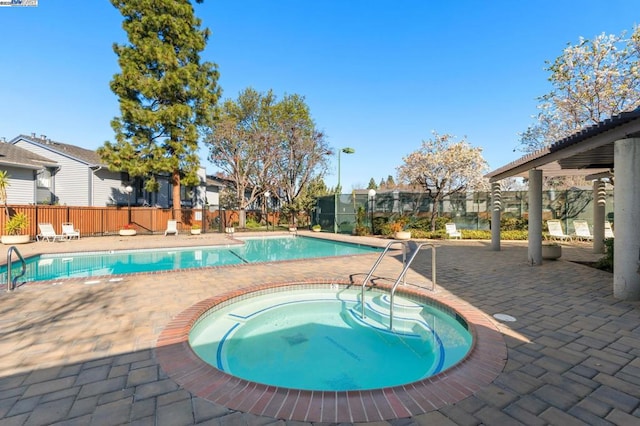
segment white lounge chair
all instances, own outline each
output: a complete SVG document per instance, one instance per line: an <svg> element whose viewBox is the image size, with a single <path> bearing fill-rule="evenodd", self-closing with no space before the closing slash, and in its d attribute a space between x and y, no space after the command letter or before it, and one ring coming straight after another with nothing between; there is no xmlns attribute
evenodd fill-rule
<svg viewBox="0 0 640 426"><path fill-rule="evenodd" d="M613 230L609 221L605 221L604 228L604 235L605 239L614 238L614 235Z"/></svg>
<svg viewBox="0 0 640 426"><path fill-rule="evenodd" d="M456 238L461 239L461 232L457 230L455 223L446 223L445 226L446 231L448 238Z"/></svg>
<svg viewBox="0 0 640 426"><path fill-rule="evenodd" d="M169 234L173 234L178 235L177 222L176 220L168 220L167 224L167 228L165 231L164 235L166 236Z"/></svg>
<svg viewBox="0 0 640 426"><path fill-rule="evenodd" d="M71 239L75 237L75 238L80 239L80 232L74 228L73 223L67 222L66 222L62 224L62 235L64 238Z"/></svg>
<svg viewBox="0 0 640 426"><path fill-rule="evenodd" d="M570 235L564 234L560 220L547 220L547 224L551 240L572 241L572 237Z"/></svg>
<svg viewBox="0 0 640 426"><path fill-rule="evenodd" d="M586 220L574 220L573 222L575 233L576 238L580 240L593 241L593 236L590 231L588 223Z"/></svg>
<svg viewBox="0 0 640 426"><path fill-rule="evenodd" d="M61 241L64 239L64 235L56 234L54 227L51 223L40 223L38 225L40 232L36 237L37 241L43 240L56 242L56 240Z"/></svg>

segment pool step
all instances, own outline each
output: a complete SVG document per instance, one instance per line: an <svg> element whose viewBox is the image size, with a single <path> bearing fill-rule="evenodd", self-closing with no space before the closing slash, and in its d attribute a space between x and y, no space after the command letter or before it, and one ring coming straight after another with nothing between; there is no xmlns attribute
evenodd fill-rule
<svg viewBox="0 0 640 426"><path fill-rule="evenodd" d="M432 334L432 332L422 316L423 307L417 303L400 297L395 297L394 302L394 316L393 331L407 334L422 338ZM359 323L383 330L389 330L390 318L390 296L386 294L381 294L365 301L365 318L362 318L362 305L359 303L350 310L351 317Z"/></svg>

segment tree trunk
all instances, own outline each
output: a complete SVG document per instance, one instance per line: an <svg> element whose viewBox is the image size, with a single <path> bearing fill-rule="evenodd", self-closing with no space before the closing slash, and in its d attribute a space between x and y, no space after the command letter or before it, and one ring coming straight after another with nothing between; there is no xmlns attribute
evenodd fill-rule
<svg viewBox="0 0 640 426"><path fill-rule="evenodd" d="M431 230L432 232L436 230L436 220L439 214L439 198L437 195L434 199L433 197L433 202L431 210L431 217L430 222Z"/></svg>
<svg viewBox="0 0 640 426"><path fill-rule="evenodd" d="M178 170L174 170L172 174L172 180L171 178L172 187L173 209L173 218L181 221L181 196L180 175Z"/></svg>
<svg viewBox="0 0 640 426"><path fill-rule="evenodd" d="M246 228L246 210L245 208L241 208L239 212L239 222L238 227L242 229Z"/></svg>

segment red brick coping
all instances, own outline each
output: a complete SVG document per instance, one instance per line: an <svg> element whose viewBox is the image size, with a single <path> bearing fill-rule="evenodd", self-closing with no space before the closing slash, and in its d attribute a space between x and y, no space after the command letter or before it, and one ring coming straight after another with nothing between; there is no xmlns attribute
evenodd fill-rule
<svg viewBox="0 0 640 426"><path fill-rule="evenodd" d="M507 356L506 346L502 336L494 324L484 313L452 296L443 294L422 292L417 290L398 289L397 293L438 304L455 311L466 320L473 337L472 348L461 362L432 377L405 385L372 390L354 391L312 391L283 388L250 382L227 374L204 362L193 352L188 341L189 331L200 316L217 305L252 292L267 292L271 289L290 286L329 284L354 285L349 282L323 280L289 283L267 284L231 292L204 300L183 311L166 326L157 341L156 356L161 367L168 376L188 391L208 401L225 406L230 409L278 419L308 422L371 422L410 417L428 412L465 399L492 382L504 368Z"/></svg>

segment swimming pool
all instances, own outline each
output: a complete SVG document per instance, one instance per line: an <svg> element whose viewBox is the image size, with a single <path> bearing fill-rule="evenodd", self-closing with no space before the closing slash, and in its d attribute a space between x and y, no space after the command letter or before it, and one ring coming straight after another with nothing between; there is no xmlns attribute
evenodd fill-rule
<svg viewBox="0 0 640 426"><path fill-rule="evenodd" d="M221 246L210 246L133 250L54 254L43 254L26 259L27 267L26 275L19 280L27 282L151 272L266 262L337 256L345 256L379 252L379 248L363 245L297 236L280 236L278 237L260 237L239 239L245 244L232 244ZM0 267L0 280L6 282L7 266Z"/></svg>
<svg viewBox="0 0 640 426"><path fill-rule="evenodd" d="M362 319L359 286L348 288L327 285L305 289L291 289L287 291L251 296L205 313L194 326L190 334L190 343L195 353L206 362L231 375L254 382L287 388L320 391L342 391L365 390L408 384L438 374L459 362L469 351L472 339L467 324L459 315L437 307L399 296L395 298L394 328L389 330L389 294L373 289L366 292L365 303L367 314Z"/></svg>

